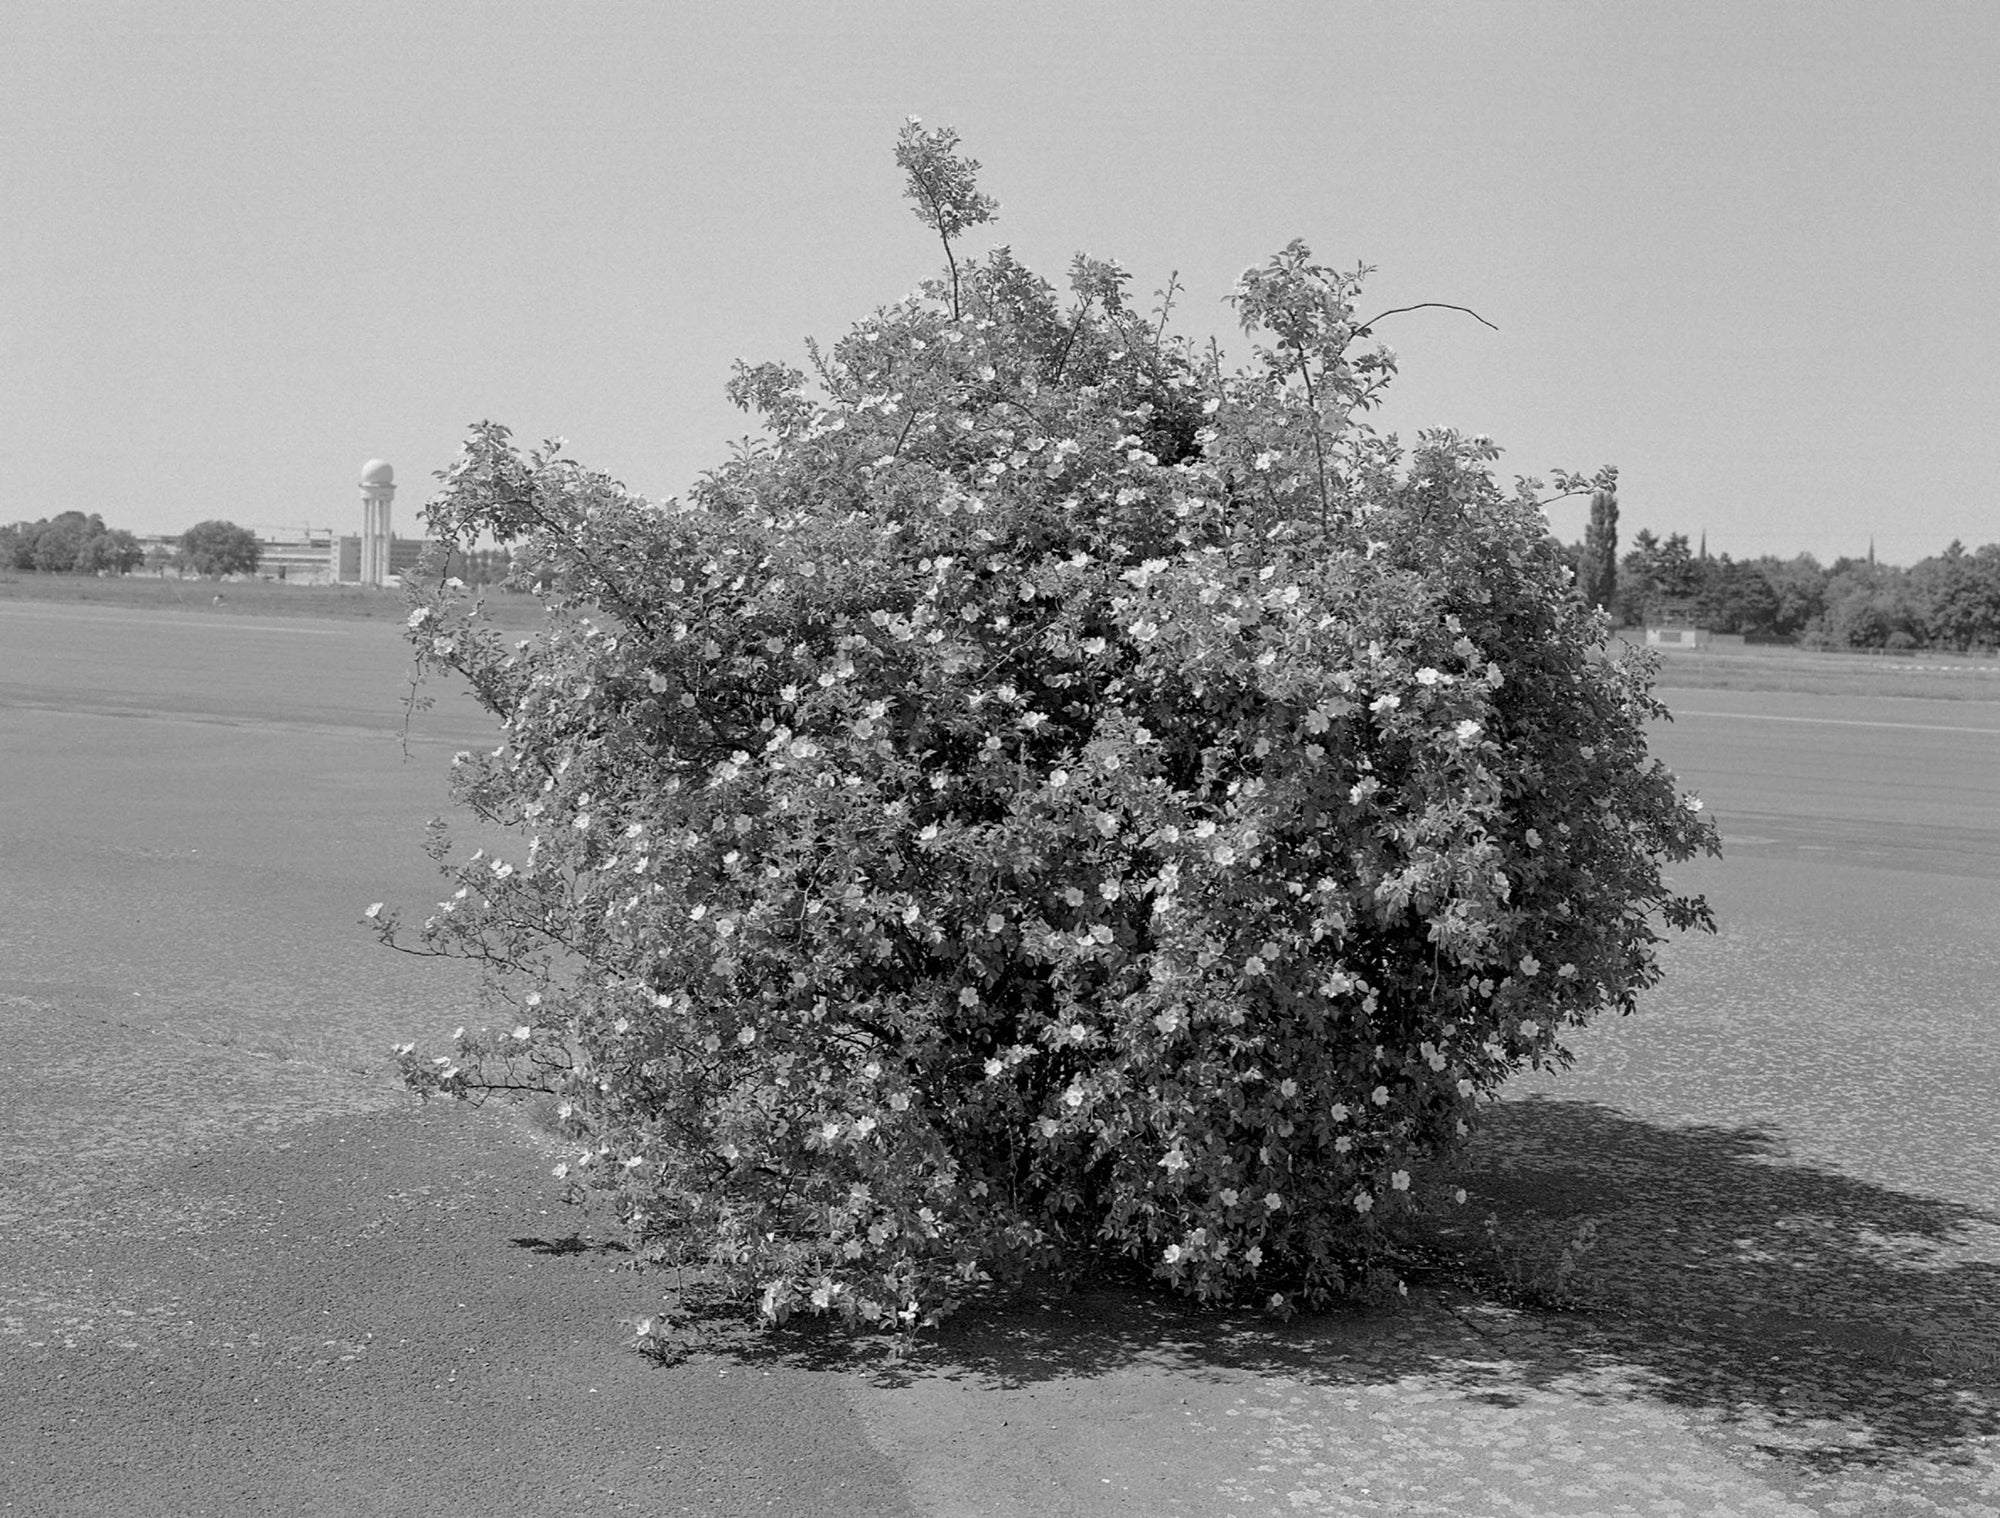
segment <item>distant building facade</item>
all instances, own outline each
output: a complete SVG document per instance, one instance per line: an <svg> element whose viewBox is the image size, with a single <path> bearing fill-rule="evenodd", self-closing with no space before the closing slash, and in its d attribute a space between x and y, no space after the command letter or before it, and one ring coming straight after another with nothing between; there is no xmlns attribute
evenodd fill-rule
<svg viewBox="0 0 2000 1518"><path fill-rule="evenodd" d="M363 468L359 482L363 511L362 533L342 535L330 528L251 527L261 547L257 579L303 585L363 585L392 588L416 568L429 540L393 536L390 513L395 490L393 467L384 460L370 460ZM136 534L144 555L143 572L179 577L182 573L177 563L181 534ZM474 557L498 557L503 574L505 553Z"/></svg>
<svg viewBox="0 0 2000 1518"><path fill-rule="evenodd" d="M1711 632L1700 626L1697 604L1691 600L1664 600L1655 604L1647 616L1645 627L1645 640L1648 647L1689 649L1707 647L1711 641Z"/></svg>

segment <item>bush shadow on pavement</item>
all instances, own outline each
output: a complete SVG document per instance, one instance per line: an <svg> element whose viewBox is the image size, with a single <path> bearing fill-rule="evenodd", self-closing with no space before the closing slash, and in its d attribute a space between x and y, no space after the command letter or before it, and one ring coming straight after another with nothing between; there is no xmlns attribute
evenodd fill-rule
<svg viewBox="0 0 2000 1518"><path fill-rule="evenodd" d="M1413 1235L1432 1263L1411 1273L1412 1297L1392 1308L1347 1308L1282 1323L1254 1311L1203 1309L1144 1286L1116 1283L968 1307L904 1356L810 1320L764 1335L705 1325L704 1349L732 1357L859 1372L885 1387L938 1378L1003 1390L1152 1369L1197 1382L1275 1376L1318 1387L1377 1387L1418 1378L1469 1399L1511 1407L1536 1390L1587 1400L1651 1398L1736 1443L1825 1476L1915 1463L1974 1464L1981 1441L2000 1435L2000 1216L1795 1163L1764 1129L1657 1125L1596 1103L1536 1097L1494 1108L1463 1176L1470 1202L1450 1224ZM1595 1224L1595 1243L1566 1280L1564 1311L1549 1306L1553 1262L1584 1221Z"/></svg>

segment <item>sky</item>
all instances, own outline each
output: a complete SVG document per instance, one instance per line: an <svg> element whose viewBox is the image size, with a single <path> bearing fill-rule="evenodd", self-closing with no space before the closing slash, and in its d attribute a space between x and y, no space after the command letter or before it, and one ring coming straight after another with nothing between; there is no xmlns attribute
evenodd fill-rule
<svg viewBox="0 0 2000 1518"><path fill-rule="evenodd" d="M722 394L734 358L788 360L915 287L942 259L903 201L891 145L906 115L958 129L1002 215L968 239L973 251L1000 242L1058 282L1075 251L1119 259L1144 293L1180 274L1179 330L1242 345L1224 300L1237 273L1299 236L1328 264L1371 264L1370 310L1429 300L1469 305L1500 330L1436 309L1384 322L1402 374L1380 422L1407 438L1433 425L1496 438L1505 475L1620 467L1621 531L1683 532L1718 553L1916 558L2000 538L2000 5L1973 3L1423 3L1011 0L1004 4L389 0L10 0L0 81L0 522L84 509L135 532L177 532L201 519L358 532L360 466L378 456L396 465L403 533L475 420L499 420L524 440L565 437L574 455L652 498L682 492L750 427ZM1550 508L1558 536L1581 536L1583 505Z"/></svg>

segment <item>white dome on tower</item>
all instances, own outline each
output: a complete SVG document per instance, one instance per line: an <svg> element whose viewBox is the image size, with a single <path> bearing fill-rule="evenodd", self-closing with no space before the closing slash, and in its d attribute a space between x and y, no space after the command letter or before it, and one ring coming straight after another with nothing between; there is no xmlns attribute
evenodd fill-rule
<svg viewBox="0 0 2000 1518"><path fill-rule="evenodd" d="M368 461L363 467L359 482L362 486L377 485L391 485L394 481L393 466L387 461L376 459Z"/></svg>

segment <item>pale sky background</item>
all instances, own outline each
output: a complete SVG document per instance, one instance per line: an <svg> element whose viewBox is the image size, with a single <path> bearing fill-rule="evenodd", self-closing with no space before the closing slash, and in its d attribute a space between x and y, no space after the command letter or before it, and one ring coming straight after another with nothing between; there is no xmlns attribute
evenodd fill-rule
<svg viewBox="0 0 2000 1518"><path fill-rule="evenodd" d="M974 246L1002 240L1053 279L1077 249L1121 260L1146 292L1182 271L1181 330L1233 334L1223 297L1237 272L1299 235L1329 264L1375 264L1370 309L1436 299L1474 306L1501 331L1437 310L1383 324L1405 372L1386 423L1492 433L1508 473L1619 465L1624 530L1706 532L1711 552L1917 557L2000 539L2000 8L1973 3L1168 3L703 4L8 0L0 72L0 522L82 508L135 531L178 531L202 518L359 530L358 468L376 455L396 464L403 533L472 421L492 417L528 440L555 435L647 496L679 492L749 425L721 396L732 358L787 358L917 284L940 260L902 200L890 146L905 114L959 129L1003 212ZM1561 537L1581 535L1581 506L1551 513Z"/></svg>

